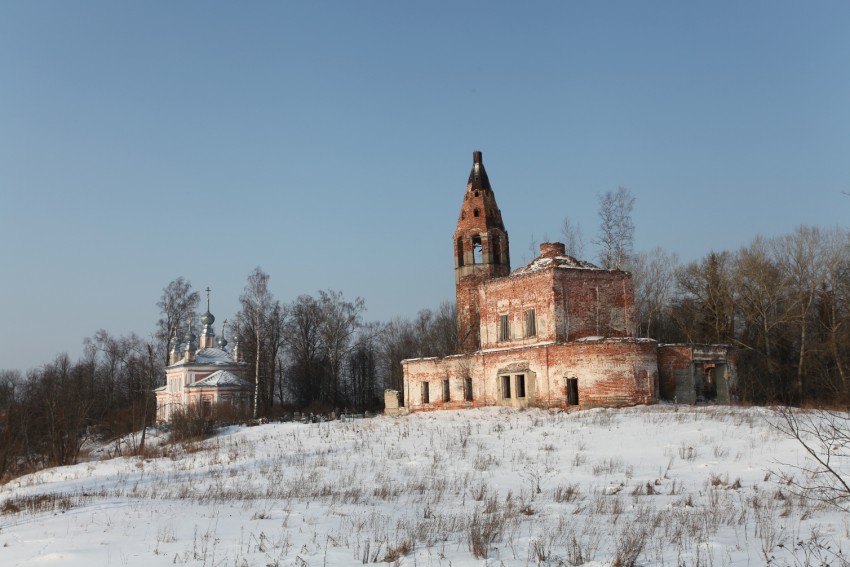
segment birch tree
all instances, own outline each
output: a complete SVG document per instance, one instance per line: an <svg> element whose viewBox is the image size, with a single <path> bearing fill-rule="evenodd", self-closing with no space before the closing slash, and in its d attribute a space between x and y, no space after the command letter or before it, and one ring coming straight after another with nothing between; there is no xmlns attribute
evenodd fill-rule
<svg viewBox="0 0 850 567"><path fill-rule="evenodd" d="M630 191L621 185L616 192L609 191L599 197L599 208L598 213L600 221L598 236L594 243L600 247L599 258L602 267L609 269L623 269L630 257L633 248L634 228L632 216L635 200Z"/></svg>
<svg viewBox="0 0 850 567"><path fill-rule="evenodd" d="M160 309L161 315L157 323L157 329L155 334L157 342L157 349L164 365L168 365L169 351L169 340L188 323L188 312L197 312L200 297L198 291L193 291L191 283L182 277L178 277L167 285L163 290L162 295L156 305Z"/></svg>
<svg viewBox="0 0 850 567"><path fill-rule="evenodd" d="M796 327L798 350L794 395L801 401L805 398L805 362L809 351L811 319L818 291L825 277L825 268L821 251L821 231L816 227L800 226L792 233L774 241L777 263L785 279L793 306L791 318Z"/></svg>
<svg viewBox="0 0 850 567"><path fill-rule="evenodd" d="M281 344L282 328L284 323L282 308L269 289L268 285L270 277L258 266L249 276L240 301L246 326L244 338L248 339L248 349L253 349L254 369L254 388L253 415L255 419L259 417L261 399L268 404L273 398L274 384L268 385L267 380L274 381L277 356Z"/></svg>
<svg viewBox="0 0 850 567"><path fill-rule="evenodd" d="M562 235L566 254L581 260L584 256L584 241L582 231L580 225L574 223L567 217L565 217L562 226Z"/></svg>
<svg viewBox="0 0 850 567"><path fill-rule="evenodd" d="M665 252L661 247L657 247L648 253L642 252L634 257L631 267L633 276L637 325L636 336L650 337L652 332L653 324L663 311L670 303L676 282L675 273L678 262L678 254Z"/></svg>

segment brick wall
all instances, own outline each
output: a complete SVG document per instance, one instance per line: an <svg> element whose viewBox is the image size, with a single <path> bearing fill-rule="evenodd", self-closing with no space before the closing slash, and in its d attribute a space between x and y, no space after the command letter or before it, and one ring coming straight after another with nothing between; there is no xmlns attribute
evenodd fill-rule
<svg viewBox="0 0 850 567"><path fill-rule="evenodd" d="M693 362L692 349L689 345L661 345L658 349L658 365L660 381L660 397L671 400L675 399L677 395L676 372L691 372L692 362Z"/></svg>
<svg viewBox="0 0 850 567"><path fill-rule="evenodd" d="M442 409L499 405L515 406L567 407L567 378L578 379L578 407L619 406L655 402L658 379L655 341L624 339L609 339L564 344L553 344L503 349L449 357L409 360L403 362L405 378L404 404L410 410ZM511 398L504 398L502 376L511 377ZM464 381L470 377L472 386L472 401L465 400ZM522 376L526 396L517 397L516 379ZM429 403L423 403L423 381L428 383ZM449 385L449 400L443 398L445 379Z"/></svg>
<svg viewBox="0 0 850 567"><path fill-rule="evenodd" d="M589 336L624 337L632 335L634 303L634 291L630 273L620 271L555 268L555 303L559 309L562 328L559 339L565 341L571 341Z"/></svg>
<svg viewBox="0 0 850 567"><path fill-rule="evenodd" d="M552 270L491 280L478 288L478 300L481 318L481 348L485 349L508 346L519 346L541 342L552 342L556 340L555 308ZM526 312L531 309L535 311L536 333L529 337L526 332ZM502 315L508 315L510 338L504 341L500 335L501 319Z"/></svg>

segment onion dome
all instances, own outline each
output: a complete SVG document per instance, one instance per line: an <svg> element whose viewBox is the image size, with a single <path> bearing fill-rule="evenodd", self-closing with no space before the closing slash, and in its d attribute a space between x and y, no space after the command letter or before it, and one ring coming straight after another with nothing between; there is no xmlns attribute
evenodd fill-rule
<svg viewBox="0 0 850 567"><path fill-rule="evenodd" d="M177 332L175 331L170 340L171 346L171 351L173 352L177 352L179 351L180 341L178 337Z"/></svg>
<svg viewBox="0 0 850 567"><path fill-rule="evenodd" d="M190 322L184 340L186 344L186 350L196 350L196 346L195 340L196 342L197 337L192 330L191 320Z"/></svg>
<svg viewBox="0 0 850 567"><path fill-rule="evenodd" d="M201 317L200 319L201 323L205 326L211 326L215 321L215 317L207 310Z"/></svg>

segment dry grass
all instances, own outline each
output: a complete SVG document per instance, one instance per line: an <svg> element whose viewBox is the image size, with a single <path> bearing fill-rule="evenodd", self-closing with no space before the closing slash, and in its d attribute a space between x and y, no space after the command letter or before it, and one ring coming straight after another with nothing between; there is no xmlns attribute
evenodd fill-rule
<svg viewBox="0 0 850 567"><path fill-rule="evenodd" d="M739 547L754 546L762 562L781 554L786 565L807 565L808 558L827 558L830 565L846 565L835 537L806 531L824 510L777 484L780 476L759 474L744 481L717 468L705 467L696 485L690 475L708 459L723 460L732 452L717 441L721 436L698 433L686 443L671 443L658 449L655 462L640 464L601 451L591 443L566 433L592 428L618 428L627 412L638 413L647 424L703 426L708 422L751 431L757 443L772 435L759 420L729 409L706 411L682 408L677 411L661 407L649 410L597 411L572 414L536 411L499 413L500 420L490 426L461 416L453 420L401 419L362 420L268 429L271 437L257 441L230 435L154 448L132 462L136 466L88 493L38 494L39 476L25 477L0 505L0 515L17 516L61 511L105 498L184 502L188 504L243 506L253 521L270 522L262 532L247 530L239 544L240 554L221 564L298 564L297 558L319 566L327 549L343 549L354 562L415 564L416 555L451 558L462 551L475 559L512 558L513 563L578 566L593 561L626 567L641 564L729 565L715 542L737 539ZM211 564L219 534L202 530L188 538L167 526L159 529L149 548L156 554ZM289 513L308 508L311 514L337 519L334 527L314 534L306 545L299 538L305 523L288 524ZM547 432L544 442L532 445L520 442L540 428ZM93 471L79 466L68 472L86 478ZM504 488L505 474L514 476L513 492ZM205 483L192 482L198 470L203 470ZM277 448L271 456L260 451L265 444Z"/></svg>

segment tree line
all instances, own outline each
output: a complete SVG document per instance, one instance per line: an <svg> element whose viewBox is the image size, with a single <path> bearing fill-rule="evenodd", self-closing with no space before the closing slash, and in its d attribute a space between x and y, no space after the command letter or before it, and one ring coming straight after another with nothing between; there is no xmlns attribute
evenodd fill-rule
<svg viewBox="0 0 850 567"><path fill-rule="evenodd" d="M840 405L850 401L850 235L846 230L801 226L789 234L771 238L757 237L738 251L711 252L701 259L680 266L675 256L660 249L636 255L630 263L635 283L637 334L664 342L723 343L737 347L739 374L737 393L740 400L752 403L814 404Z"/></svg>
<svg viewBox="0 0 850 567"><path fill-rule="evenodd" d="M632 271L635 290L634 336L653 338L663 343L722 343L737 346L738 382L734 393L741 402L838 405L850 402L850 232L801 226L789 234L772 238L757 237L737 251L711 252L699 260L680 265L677 255L660 248L634 254L633 195L623 187L599 196L599 229L593 241L601 267ZM402 390L402 359L451 355L458 347L455 306L452 301L421 311L414 317L374 323L364 319L365 301L361 298L348 299L340 291L324 290L283 303L273 296L269 276L259 266L248 275L237 314L221 329L232 348L237 340L253 390L251 413L256 417L273 417L284 411L375 410L382 408L384 389ZM155 411L152 390L164 383L164 371L175 337L183 339L191 322L197 331L200 294L181 276L166 285L156 305L161 310L155 332L146 340L136 335L114 336L102 329L84 340L84 355L75 363L65 354L26 374L15 370L0 371L0 479L40 467L75 463L86 439L115 440L152 422ZM584 240L580 227L565 218L562 232L568 255L584 258ZM113 452L127 449L116 443Z"/></svg>
<svg viewBox="0 0 850 567"><path fill-rule="evenodd" d="M850 401L850 233L845 229L801 226L788 234L770 238L758 236L737 251L713 251L698 260L680 264L677 254L659 248L634 254L634 225L631 218L636 199L626 187L599 195L598 230L592 242L597 248L597 260L602 268L631 270L635 291L635 336L652 338L664 343L690 343L731 344L737 348L738 380L734 394L744 403L844 406ZM565 218L562 228L568 254L582 258L585 243L580 226Z"/></svg>
<svg viewBox="0 0 850 567"><path fill-rule="evenodd" d="M240 310L223 329L231 350L238 337L242 358L247 364L246 378L254 385L252 414L256 417L274 417L285 411L378 410L383 407L383 389L402 389L401 359L451 354L457 349L454 304L444 303L434 310L424 309L411 319L397 318L385 323L364 321L365 302L362 298L348 299L339 291L323 290L314 295L303 295L283 304L270 292L270 276L257 267L248 277L240 301ZM86 440L115 441L109 450L114 454L143 449L144 437L130 448L120 442L126 435L153 423L155 412L153 389L164 384L165 371L174 336L183 339L192 320L194 331L198 330L199 294L182 276L166 285L157 305L162 313L148 341L135 334L117 337L102 329L84 340L84 354L76 361L61 353L51 362L25 373L17 370L0 371L0 480L45 467L77 463Z"/></svg>

